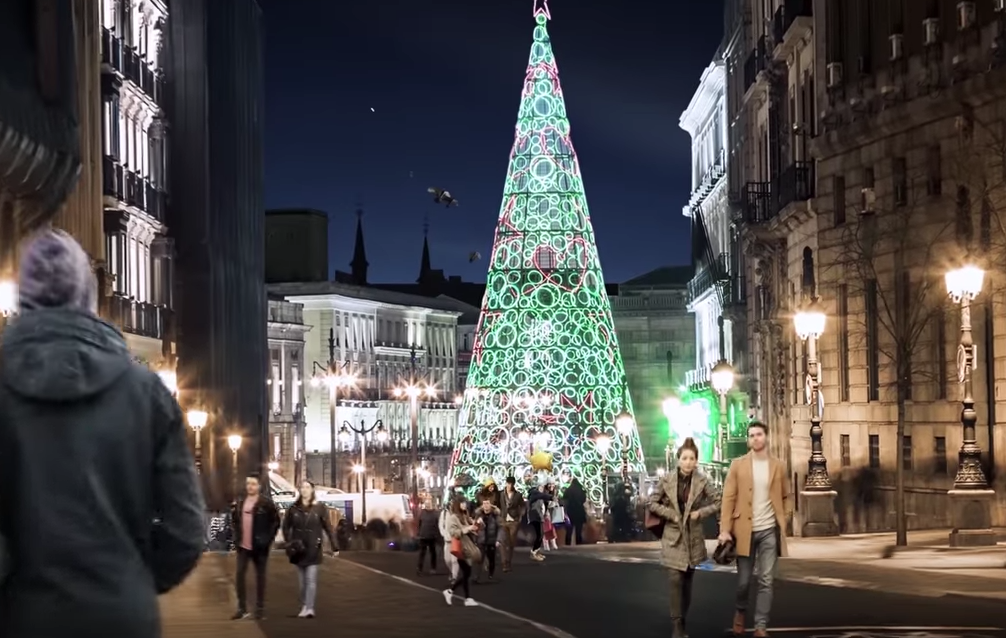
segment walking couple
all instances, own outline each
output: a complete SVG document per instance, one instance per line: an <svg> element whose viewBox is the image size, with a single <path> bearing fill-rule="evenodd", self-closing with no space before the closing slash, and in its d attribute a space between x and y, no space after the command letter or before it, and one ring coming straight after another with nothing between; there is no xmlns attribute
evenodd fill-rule
<svg viewBox="0 0 1006 638"><path fill-rule="evenodd" d="M690 602L695 569L708 558L700 520L720 510L719 545L735 544L738 577L732 631L735 636L746 635L745 621L751 595L752 576L757 575L757 588L754 616L754 634L756 638L766 637L772 598L773 581L778 557L785 554L785 540L782 532L786 521L789 489L785 468L768 454L767 426L755 420L748 425L749 453L733 461L727 476L721 499L704 475L696 471L699 450L691 438L685 440L677 452L677 468L666 474L650 498L648 510L663 519L662 538L662 561L670 571L672 638L686 638L686 618Z"/></svg>

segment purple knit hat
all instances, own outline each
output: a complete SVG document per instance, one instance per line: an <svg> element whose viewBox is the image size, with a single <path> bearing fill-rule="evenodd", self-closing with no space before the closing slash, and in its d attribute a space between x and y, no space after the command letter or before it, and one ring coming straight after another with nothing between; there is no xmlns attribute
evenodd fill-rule
<svg viewBox="0 0 1006 638"><path fill-rule="evenodd" d="M97 309L97 287L89 257L75 239L61 230L49 229L38 232L27 241L23 247L19 270L19 296L22 311L44 308L63 308L95 313Z"/></svg>

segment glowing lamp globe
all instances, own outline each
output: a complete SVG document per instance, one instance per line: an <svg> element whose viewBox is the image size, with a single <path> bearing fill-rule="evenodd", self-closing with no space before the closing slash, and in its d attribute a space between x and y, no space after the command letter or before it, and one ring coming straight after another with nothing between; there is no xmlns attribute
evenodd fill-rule
<svg viewBox="0 0 1006 638"><path fill-rule="evenodd" d="M351 442L353 435L346 426L342 426L338 434L340 442L347 443Z"/></svg>
<svg viewBox="0 0 1006 638"><path fill-rule="evenodd" d="M188 425L194 430L199 431L207 425L209 415L206 411L194 409L188 411L186 414Z"/></svg>
<svg viewBox="0 0 1006 638"><path fill-rule="evenodd" d="M721 395L725 395L734 387L734 371L731 365L725 361L720 360L713 368L710 375L710 382L714 391Z"/></svg>
<svg viewBox="0 0 1006 638"><path fill-rule="evenodd" d="M376 439L382 443L388 441L388 433L382 424L377 427L376 434Z"/></svg>
<svg viewBox="0 0 1006 638"><path fill-rule="evenodd" d="M365 470L364 466L359 464L355 464L352 468L353 472L358 474L362 474Z"/></svg>
<svg viewBox="0 0 1006 638"><path fill-rule="evenodd" d="M229 447L231 451L236 453L240 448L242 444L242 436L235 434L227 437L227 442Z"/></svg>
<svg viewBox="0 0 1006 638"><path fill-rule="evenodd" d="M982 289L985 273L983 269L973 265L967 265L961 268L949 271L945 274L945 280L948 293L954 302L958 303L965 299L969 301L974 299Z"/></svg>
<svg viewBox="0 0 1006 638"><path fill-rule="evenodd" d="M611 445L611 438L606 435L599 435L594 440L595 447L597 448L598 452L601 457L606 457Z"/></svg>
<svg viewBox="0 0 1006 638"><path fill-rule="evenodd" d="M633 415L624 410L618 414L615 419L615 427L622 436L630 436L636 424Z"/></svg>
<svg viewBox="0 0 1006 638"><path fill-rule="evenodd" d="M826 322L826 316L815 303L805 309L798 312L794 317L794 325L798 336L802 341L812 337L819 338L824 331Z"/></svg>

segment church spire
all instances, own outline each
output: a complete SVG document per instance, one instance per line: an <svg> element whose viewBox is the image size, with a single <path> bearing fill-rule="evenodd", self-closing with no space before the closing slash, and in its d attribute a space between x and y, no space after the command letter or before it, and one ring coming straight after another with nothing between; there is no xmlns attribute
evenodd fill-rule
<svg viewBox="0 0 1006 638"><path fill-rule="evenodd" d="M357 221L353 259L350 263L352 280L355 285L363 286L367 285L367 276L369 264L367 260L362 225L362 219L363 213L362 209L357 209Z"/></svg>
<svg viewBox="0 0 1006 638"><path fill-rule="evenodd" d="M416 283L422 284L429 281L432 271L429 246L428 242L429 222L428 217L425 217L423 226L424 238L421 261L419 276Z"/></svg>

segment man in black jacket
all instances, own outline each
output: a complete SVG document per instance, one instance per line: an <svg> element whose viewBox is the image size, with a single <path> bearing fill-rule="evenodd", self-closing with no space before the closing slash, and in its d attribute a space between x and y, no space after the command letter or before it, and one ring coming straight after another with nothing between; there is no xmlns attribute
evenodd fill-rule
<svg viewBox="0 0 1006 638"><path fill-rule="evenodd" d="M0 348L0 532L8 549L6 575L0 579L0 637L13 638L72 636L83 638L152 638L161 634L157 595L176 587L195 566L203 550L204 508L180 408L156 373L134 362L119 331L96 316L96 288L88 256L72 238L59 231L44 231L23 249L19 273L20 315L8 321Z"/></svg>
<svg viewBox="0 0 1006 638"><path fill-rule="evenodd" d="M525 507L525 502L523 496L515 487L516 478L508 475L505 482L505 488L500 494L499 498L501 514L503 519L503 529L506 540L506 546L503 552L503 571L507 573L511 570L513 555L517 540L517 537Z"/></svg>
<svg viewBox="0 0 1006 638"><path fill-rule="evenodd" d="M245 484L245 497L233 505L232 512L232 525L234 545L236 550L236 591L238 599L238 609L233 617L234 620L247 618L246 577L248 562L252 561L256 575L256 604L255 619L264 619L264 609L267 565L271 546L274 541L280 526L278 510L272 500L262 494L260 480L257 475L248 475Z"/></svg>

